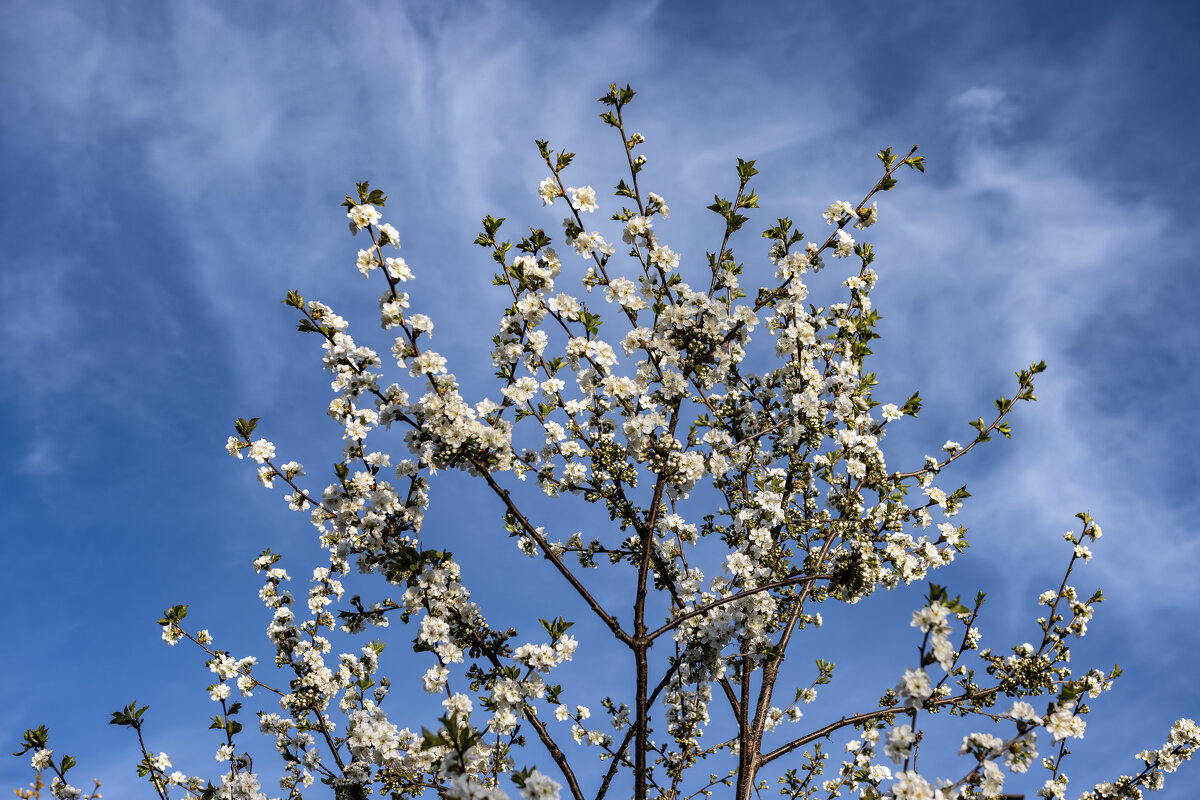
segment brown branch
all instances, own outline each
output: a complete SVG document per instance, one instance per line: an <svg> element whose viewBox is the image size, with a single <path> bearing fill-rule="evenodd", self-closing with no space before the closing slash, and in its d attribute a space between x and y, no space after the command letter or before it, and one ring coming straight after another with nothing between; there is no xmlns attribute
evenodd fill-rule
<svg viewBox="0 0 1200 800"><path fill-rule="evenodd" d="M832 578L832 574L822 573L813 575L802 575L767 584L707 603L675 618L647 636L648 639L653 640L676 627L681 623L691 618L705 613L715 608L761 592L807 581Z"/></svg>
<svg viewBox="0 0 1200 800"><path fill-rule="evenodd" d="M622 643L633 646L633 638L622 629L618 621L605 610L590 592L554 553L544 538L521 512L512 500L508 491L499 485L489 471L479 464L476 465L488 485L502 501L510 512L526 532L537 541L547 559L551 561L577 592Z"/></svg>
<svg viewBox="0 0 1200 800"><path fill-rule="evenodd" d="M813 741L830 736L834 732L842 728L881 717L889 714L902 713L907 709L902 705L895 705L842 718L780 747L762 757L760 763L764 765ZM926 700L925 707L934 706L951 705L960 701L986 698L999 692L999 686L982 691L934 700Z"/></svg>

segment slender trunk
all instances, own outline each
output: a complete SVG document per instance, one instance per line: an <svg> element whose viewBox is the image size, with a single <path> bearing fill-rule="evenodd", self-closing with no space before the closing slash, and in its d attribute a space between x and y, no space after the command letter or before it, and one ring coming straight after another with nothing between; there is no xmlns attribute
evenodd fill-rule
<svg viewBox="0 0 1200 800"><path fill-rule="evenodd" d="M652 643L645 622L646 601L653 553L653 546L660 505L666 488L666 476L664 472L657 478L644 525L634 525L641 538L642 555L639 566L634 611L634 626L632 642L636 663L636 703L637 713L635 743L634 800L646 800L648 778L646 761L649 727L648 722L650 710L647 704L648 664L648 651ZM673 437L679 418L679 405L675 405L667 430L667 437Z"/></svg>
<svg viewBox="0 0 1200 800"><path fill-rule="evenodd" d="M741 678L740 715L738 722L739 732L739 765L735 796L736 800L748 800L753 787L759 749L754 727L754 719L750 715L750 688L752 673L747 647L743 644L741 651L741 664L742 674Z"/></svg>
<svg viewBox="0 0 1200 800"><path fill-rule="evenodd" d="M637 713L634 762L634 800L646 800L647 792L646 753L648 741L648 722L649 710L647 700L648 666L647 648L648 643L640 635L635 641L636 681L636 703Z"/></svg>
<svg viewBox="0 0 1200 800"><path fill-rule="evenodd" d="M758 744L751 742L749 748L744 745L739 757L739 768L734 800L750 800L754 788L756 774L759 767Z"/></svg>

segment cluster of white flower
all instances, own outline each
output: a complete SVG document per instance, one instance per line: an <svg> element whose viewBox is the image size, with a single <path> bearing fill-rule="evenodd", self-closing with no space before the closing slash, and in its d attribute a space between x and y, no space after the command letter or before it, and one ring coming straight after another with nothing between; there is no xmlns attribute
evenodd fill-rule
<svg viewBox="0 0 1200 800"><path fill-rule="evenodd" d="M950 613L950 609L937 600L913 613L912 626L929 635L929 645L934 658L941 668L951 673L956 654L949 640L950 626L947 622Z"/></svg>
<svg viewBox="0 0 1200 800"><path fill-rule="evenodd" d="M261 791L261 784L255 773L243 771L236 774L227 773L223 774L221 782L217 789L215 797L219 800L267 800L267 795Z"/></svg>
<svg viewBox="0 0 1200 800"><path fill-rule="evenodd" d="M1055 741L1067 738L1082 738L1084 734L1086 723L1076 712L1076 703L1072 701L1066 701L1056 706L1046 718L1044 723L1047 730L1053 736Z"/></svg>
<svg viewBox="0 0 1200 800"><path fill-rule="evenodd" d="M906 669L895 691L904 702L905 706L914 709L922 708L924 703L933 694L933 686L927 673L923 668Z"/></svg>

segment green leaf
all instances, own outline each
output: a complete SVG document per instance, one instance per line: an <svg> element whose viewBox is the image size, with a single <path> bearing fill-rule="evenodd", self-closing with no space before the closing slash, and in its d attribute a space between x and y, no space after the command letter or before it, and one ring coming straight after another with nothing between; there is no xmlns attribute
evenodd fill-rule
<svg viewBox="0 0 1200 800"><path fill-rule="evenodd" d="M495 235L506 218L495 218L488 215L483 218L482 223L484 231L477 236L475 243L481 246L488 247L494 246L495 242Z"/></svg>
<svg viewBox="0 0 1200 800"><path fill-rule="evenodd" d="M304 318L299 321L296 329L300 332L307 332L324 333L324 328L314 325L308 318Z"/></svg>
<svg viewBox="0 0 1200 800"><path fill-rule="evenodd" d="M902 409L903 413L913 417L917 417L921 407L922 401L919 396L919 392L915 392L905 403Z"/></svg>
<svg viewBox="0 0 1200 800"><path fill-rule="evenodd" d="M599 102L615 107L619 111L622 107L630 102L636 93L628 84L624 89L618 88L617 84L611 84L609 91L605 96L599 98Z"/></svg>
<svg viewBox="0 0 1200 800"><path fill-rule="evenodd" d="M583 309L580 313L580 322L588 333L596 336L599 332L601 321L600 315L594 313Z"/></svg>
<svg viewBox="0 0 1200 800"><path fill-rule="evenodd" d="M23 734L24 745L23 749L13 754L15 756L20 756L32 749L45 749L48 739L48 730L44 724L35 729L27 729Z"/></svg>
<svg viewBox="0 0 1200 800"><path fill-rule="evenodd" d="M116 712L112 712L112 718L108 723L122 726L140 728L141 718L149 706L144 706L139 709L135 701L129 704L122 710Z"/></svg>
<svg viewBox="0 0 1200 800"><path fill-rule="evenodd" d="M187 617L188 605L176 605L163 612L163 617L157 623L164 626L172 624L176 624Z"/></svg>
<svg viewBox="0 0 1200 800"><path fill-rule="evenodd" d="M255 429L260 418L256 417L247 420L243 418L238 418L235 423L235 431L245 439L249 439Z"/></svg>
<svg viewBox="0 0 1200 800"><path fill-rule="evenodd" d="M727 219L731 212L732 204L728 199L714 195L715 202L707 207L709 209Z"/></svg>

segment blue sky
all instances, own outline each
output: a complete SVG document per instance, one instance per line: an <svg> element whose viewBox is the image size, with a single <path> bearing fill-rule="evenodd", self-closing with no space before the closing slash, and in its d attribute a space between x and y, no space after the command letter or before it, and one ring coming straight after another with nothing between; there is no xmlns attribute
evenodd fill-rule
<svg viewBox="0 0 1200 800"><path fill-rule="evenodd" d="M1132 753L1161 743L1172 719L1200 714L1194 664L1200 648L1195 360L1200 346L1194 259L1199 244L1188 197L1198 178L1194 152L1197 19L1188 3L862 3L853 5L785 3L96 3L9 3L0 35L0 263L3 480L10 497L0 549L10 583L0 717L0 743L15 745L25 727L48 723L56 751L78 755L78 780L96 775L114 797L150 795L133 784L134 740L106 724L108 713L135 698L150 705L149 742L187 772L213 774L207 674L198 653L162 645L154 620L171 603L192 603L192 619L238 655L267 652L251 559L268 544L286 553L295 577L318 557L310 528L221 449L235 416L263 416L262 432L322 483L341 436L323 415L329 394L314 342L299 335L280 298L293 287L369 325L376 290L360 282L339 199L360 179L383 188L418 282L415 297L438 323L436 343L470 392L488 393L487 341L501 310L486 254L471 244L484 213L553 228L533 189L544 175L532 139L579 152L571 178L602 188L618 179L612 133L598 122L596 99L613 80L640 91L628 115L647 138L647 185L669 200L673 216L661 234L687 261L716 246L710 196L733 191L735 157L758 159L761 206L750 232L788 214L805 230L821 227L820 210L835 199L857 199L876 178L875 150L919 143L930 166L880 199L878 304L885 318L875 367L891 400L920 389L928 410L895 444L918 454L970 434L966 424L1011 387L1012 371L1040 358L1049 363L1036 404L1019 409L1015 439L983 450L961 473L975 496L963 516L974 532L968 558L936 578L957 593L983 588L994 598L983 632L998 647L1032 638L1033 598L1058 577L1073 513L1089 508L1107 532L1077 586L1102 586L1108 598L1075 655L1080 664L1121 662L1127 676L1094 706L1072 787L1135 768ZM873 697L895 681L913 645L903 629L918 596L874 597L846 618L852 632L824 639L846 670L810 719L837 718L836 697ZM517 564L491 501L452 475L435 487L428 534L453 549L496 552L494 564ZM495 619L531 617L547 586L476 566L467 583ZM603 653L582 651L572 673L587 680L611 666ZM27 782L25 760L0 760L0 791ZM1196 771L1179 774L1160 797L1194 797ZM738 248L747 263L765 264L763 241L747 232ZM415 669L400 636L397 670Z"/></svg>

